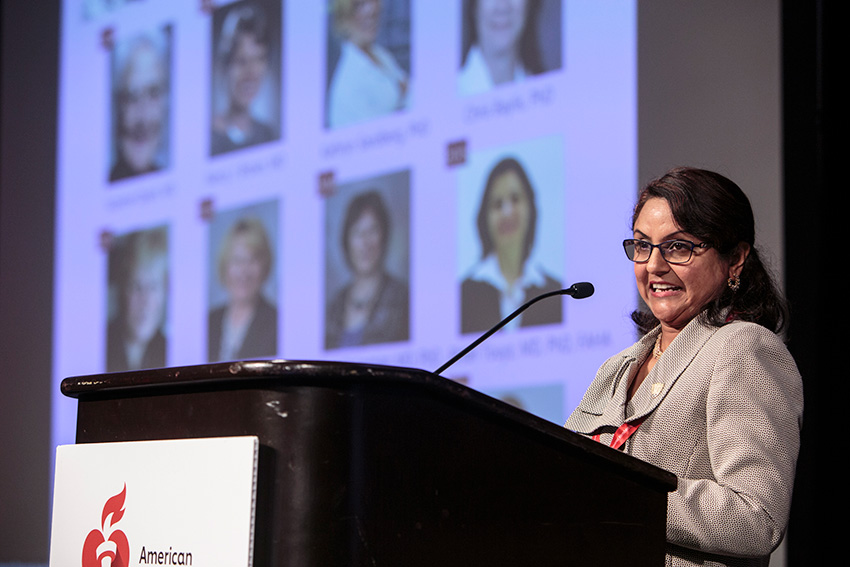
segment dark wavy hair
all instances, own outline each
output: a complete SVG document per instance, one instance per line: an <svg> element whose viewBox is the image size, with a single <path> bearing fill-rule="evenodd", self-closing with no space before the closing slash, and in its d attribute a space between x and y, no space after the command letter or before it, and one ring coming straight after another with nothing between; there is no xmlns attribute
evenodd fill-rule
<svg viewBox="0 0 850 567"><path fill-rule="evenodd" d="M342 249L348 266L353 270L353 266L351 260L349 240L349 233L352 227L365 213L370 212L374 214L382 234L382 241L381 262L383 263L388 249L391 224L389 211L380 194L377 190L368 190L353 198L348 204L345 214L343 228L340 236Z"/></svg>
<svg viewBox="0 0 850 567"><path fill-rule="evenodd" d="M518 160L510 157L501 160L492 169L488 177L477 215L477 225L481 246L481 259L486 258L494 249L494 243L488 227L488 212L490 199L495 182L504 175L511 172L515 173L519 178L525 195L529 202L529 224L523 242L523 261L528 259L535 240L537 220L537 210L534 192L527 174Z"/></svg>
<svg viewBox="0 0 850 567"><path fill-rule="evenodd" d="M754 322L778 333L786 326L788 318L787 305L755 247L754 215L749 200L737 184L715 172L687 167L673 169L646 185L640 193L632 218L632 228L645 204L651 198L663 198L670 207L675 222L682 230L707 243L725 259L733 259L742 243L749 244L750 250L740 272L740 288L735 291L724 285L721 293L705 306L705 315L708 323L718 327L726 324L729 317L739 320ZM631 317L643 334L657 326L658 321L649 311L636 310Z"/></svg>
<svg viewBox="0 0 850 567"><path fill-rule="evenodd" d="M519 40L519 56L525 70L529 75L543 74L544 68L537 33L537 18L541 7L540 0L527 0L525 19L525 26ZM464 27L469 30L468 39L464 39L462 65L464 64L470 47L477 44L479 39L477 30L476 19L478 0L466 0L463 9L465 20Z"/></svg>

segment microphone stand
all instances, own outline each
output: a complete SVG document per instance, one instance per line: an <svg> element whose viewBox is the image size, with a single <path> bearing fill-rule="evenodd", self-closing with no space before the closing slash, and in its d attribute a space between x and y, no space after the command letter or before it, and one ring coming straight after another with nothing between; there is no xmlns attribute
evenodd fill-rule
<svg viewBox="0 0 850 567"><path fill-rule="evenodd" d="M590 296L593 292L593 288L592 284L585 282L573 284L570 288L552 291L537 296L528 301L487 331L465 348L433 372L439 375L492 335L498 331L532 305L541 300L558 295L569 295L579 299Z"/></svg>

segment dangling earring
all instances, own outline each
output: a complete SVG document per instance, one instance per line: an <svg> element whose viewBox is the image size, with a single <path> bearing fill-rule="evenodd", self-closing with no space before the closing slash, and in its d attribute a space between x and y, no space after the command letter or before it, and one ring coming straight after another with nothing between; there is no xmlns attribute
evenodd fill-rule
<svg viewBox="0 0 850 567"><path fill-rule="evenodd" d="M740 286L741 282L740 276L736 275L733 275L728 278L727 283L728 287L734 292L738 290Z"/></svg>

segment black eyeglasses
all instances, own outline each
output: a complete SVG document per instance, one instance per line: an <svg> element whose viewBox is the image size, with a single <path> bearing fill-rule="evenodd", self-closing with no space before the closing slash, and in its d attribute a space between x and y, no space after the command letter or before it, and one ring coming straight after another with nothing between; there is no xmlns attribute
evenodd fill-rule
<svg viewBox="0 0 850 567"><path fill-rule="evenodd" d="M709 248L710 244L704 242L697 244L687 240L668 240L655 245L643 240L633 239L627 239L623 241L623 246L628 259L636 263L645 263L649 261L651 254L653 248L657 248L666 262L673 264L683 264L688 262L692 257L694 248Z"/></svg>

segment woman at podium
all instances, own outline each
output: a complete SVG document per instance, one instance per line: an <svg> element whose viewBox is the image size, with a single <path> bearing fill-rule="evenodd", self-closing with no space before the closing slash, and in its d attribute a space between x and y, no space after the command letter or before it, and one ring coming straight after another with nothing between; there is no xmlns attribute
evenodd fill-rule
<svg viewBox="0 0 850 567"><path fill-rule="evenodd" d="M680 167L649 183L641 192L632 219L633 237L623 242L627 258L633 262L638 292L650 311L637 311L632 316L643 335L638 342L604 362L566 427L675 473L679 487L668 495L667 528L667 565L766 565L770 553L781 543L787 523L800 439L803 399L800 373L779 334L786 321L786 307L755 246L753 213L747 197L735 183L714 172Z"/></svg>

